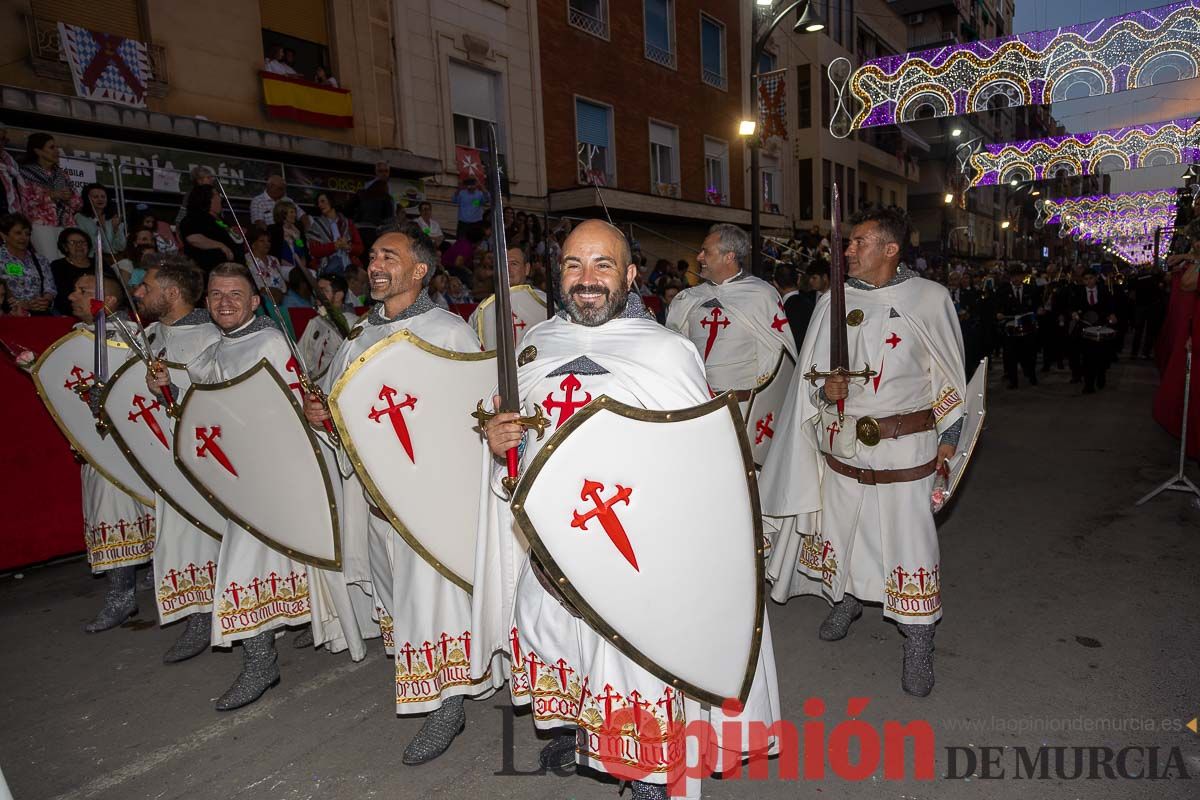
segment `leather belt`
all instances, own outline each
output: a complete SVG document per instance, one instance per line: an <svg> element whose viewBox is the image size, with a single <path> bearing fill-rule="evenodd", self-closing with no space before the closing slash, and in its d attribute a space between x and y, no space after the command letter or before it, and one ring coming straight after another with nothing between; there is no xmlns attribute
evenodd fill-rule
<svg viewBox="0 0 1200 800"><path fill-rule="evenodd" d="M552 597L573 617L582 618L580 612L567 600L535 554L530 553L530 562L533 573L545 591Z"/></svg>
<svg viewBox="0 0 1200 800"><path fill-rule="evenodd" d="M368 508L371 514L377 518L391 525L390 521L379 508L372 504L368 503Z"/></svg>
<svg viewBox="0 0 1200 800"><path fill-rule="evenodd" d="M875 485L908 482L919 480L929 476L936 471L937 457L927 463L919 466L901 469L879 469L861 468L844 463L825 453L825 460L830 469L839 474L856 480L860 484L871 486Z"/></svg>
<svg viewBox="0 0 1200 800"><path fill-rule="evenodd" d="M919 411L879 418L869 416L859 417L856 426L856 435L859 441L869 446L874 446L884 439L896 439L906 435L934 429L936 424L932 409Z"/></svg>
<svg viewBox="0 0 1200 800"><path fill-rule="evenodd" d="M749 400L754 390L748 389L741 390L730 390L718 391L714 390L714 397L723 395L728 392L733 394L736 400L740 402L745 402Z"/></svg>

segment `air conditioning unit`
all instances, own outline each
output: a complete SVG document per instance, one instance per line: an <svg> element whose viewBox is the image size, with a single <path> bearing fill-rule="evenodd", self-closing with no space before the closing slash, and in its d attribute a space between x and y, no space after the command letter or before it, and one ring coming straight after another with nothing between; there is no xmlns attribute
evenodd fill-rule
<svg viewBox="0 0 1200 800"><path fill-rule="evenodd" d="M906 21L907 25L918 25L924 22L924 13L915 13L907 16Z"/></svg>

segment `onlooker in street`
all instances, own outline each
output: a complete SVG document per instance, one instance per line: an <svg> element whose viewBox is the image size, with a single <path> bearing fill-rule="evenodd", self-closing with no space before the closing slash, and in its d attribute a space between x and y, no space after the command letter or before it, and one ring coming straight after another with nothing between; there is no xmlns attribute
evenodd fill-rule
<svg viewBox="0 0 1200 800"><path fill-rule="evenodd" d="M287 292L283 297L280 304L280 308L312 308L311 298L312 294L311 287L300 271L292 270L287 279Z"/></svg>
<svg viewBox="0 0 1200 800"><path fill-rule="evenodd" d="M265 226L255 225L247 232L248 250L245 261L248 268L259 277L261 284L267 286L271 292L276 304L281 304L287 287L287 279L293 270L292 265L285 263L270 253L271 235Z"/></svg>
<svg viewBox="0 0 1200 800"><path fill-rule="evenodd" d="M343 276L334 275L320 277L317 282L317 288L323 302L329 303L334 309L343 310L348 292L348 285Z"/></svg>
<svg viewBox="0 0 1200 800"><path fill-rule="evenodd" d="M56 294L56 287L49 261L30 248L32 226L29 219L20 214L6 214L0 218L0 236L5 241L0 247L0 270L7 285L9 306L17 313L36 315L50 315Z"/></svg>
<svg viewBox="0 0 1200 800"><path fill-rule="evenodd" d="M347 212L358 228L363 241L364 252L368 251L373 244L380 226L393 220L395 216L395 202L390 193L389 179L390 167L386 161L380 161L375 164L374 178L357 191L351 200Z"/></svg>
<svg viewBox="0 0 1200 800"><path fill-rule="evenodd" d="M444 234L437 220L432 217L432 205L427 201L422 201L418 207L419 212L418 217L414 221L433 242L436 247L440 247L444 239Z"/></svg>
<svg viewBox="0 0 1200 800"><path fill-rule="evenodd" d="M196 165L190 171L191 184L192 188L199 185L213 185L215 182L215 172L209 167L205 165ZM187 213L187 196L186 194L176 215L175 222L176 228L180 225Z"/></svg>
<svg viewBox="0 0 1200 800"><path fill-rule="evenodd" d="M778 265L775 271L774 283L781 296L782 306L797 347L798 352L801 348L815 307L816 293L811 291L801 291L798 285L798 277L795 268L788 265Z"/></svg>
<svg viewBox="0 0 1200 800"><path fill-rule="evenodd" d="M242 262L244 254L244 244L220 217L222 202L221 196L212 184L198 184L190 191L187 204L188 212L180 226L180 237L184 243L184 253L196 263L206 274L219 264L227 261Z"/></svg>
<svg viewBox="0 0 1200 800"><path fill-rule="evenodd" d="M107 188L97 182L84 187L81 193L83 202L75 218L76 226L85 231L89 235L94 253L98 241L104 253L115 258L126 246L126 227L120 216L116 205Z"/></svg>
<svg viewBox="0 0 1200 800"><path fill-rule="evenodd" d="M449 284L449 275L443 269L438 269L431 280L428 291L431 301L437 305L444 309L449 310L448 290Z"/></svg>
<svg viewBox="0 0 1200 800"><path fill-rule="evenodd" d="M73 287L79 275L92 272L95 266L94 260L89 257L90 241L86 233L77 227L68 227L63 230L59 237L57 250L63 255L50 264L55 286ZM66 316L72 315L68 292L57 292L53 307L56 313Z"/></svg>
<svg viewBox="0 0 1200 800"><path fill-rule="evenodd" d="M297 220L297 208L293 203L282 200L276 203L272 213L274 223L268 227L271 239L270 254L291 265L308 269L309 253L305 236Z"/></svg>
<svg viewBox="0 0 1200 800"><path fill-rule="evenodd" d="M447 299L450 305L468 305L474 302L471 292L467 289L465 285L458 277L451 275L448 284L448 295Z"/></svg>
<svg viewBox="0 0 1200 800"><path fill-rule="evenodd" d="M153 235L149 230L141 229L135 233L126 250L120 254L115 263L115 268L121 272L128 285L138 285L144 276L141 266L143 256L147 253L156 253Z"/></svg>
<svg viewBox="0 0 1200 800"><path fill-rule="evenodd" d="M340 212L327 193L322 192L317 196L316 207L317 214L309 218L308 245L317 274L344 274L351 264L358 265L364 248L361 237L355 225Z"/></svg>
<svg viewBox="0 0 1200 800"><path fill-rule="evenodd" d="M45 133L32 133L26 139L26 155L20 170L22 186L20 207L32 226L32 245L34 250L42 254L51 254L55 252L58 236L63 228L75 224L75 214L81 205L81 199L75 191L68 174L59 164L59 149L53 137Z"/></svg>
<svg viewBox="0 0 1200 800"><path fill-rule="evenodd" d="M360 265L352 265L345 274L348 288L348 293L344 310L348 312L355 312L359 309L370 305L369 290L369 280L366 268Z"/></svg>
<svg viewBox="0 0 1200 800"><path fill-rule="evenodd" d="M281 175L276 174L268 177L265 183L264 191L252 199L250 206L250 223L268 225L274 223L273 212L276 202L285 201L296 206L295 202L286 196L286 182ZM297 205L298 216L303 216Z"/></svg>
<svg viewBox="0 0 1200 800"><path fill-rule="evenodd" d="M136 228L149 230L154 238L156 251L165 254L178 252L179 244L171 227L164 220L159 220L156 214L148 209L145 205L139 204L136 210L140 213Z"/></svg>
<svg viewBox="0 0 1200 800"><path fill-rule="evenodd" d="M469 176L465 178L453 195L452 200L457 206L457 225L456 238L464 238L468 231L481 229L485 209L491 202L490 193L479 188L477 179Z"/></svg>

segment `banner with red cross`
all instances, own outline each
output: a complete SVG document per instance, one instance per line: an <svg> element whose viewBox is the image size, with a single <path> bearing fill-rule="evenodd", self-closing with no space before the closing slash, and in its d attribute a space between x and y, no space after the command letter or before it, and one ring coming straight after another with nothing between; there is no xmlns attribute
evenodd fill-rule
<svg viewBox="0 0 1200 800"><path fill-rule="evenodd" d="M787 140L787 123L785 70L781 70L760 74L757 79L758 89L759 120L763 141L775 135Z"/></svg>
<svg viewBox="0 0 1200 800"><path fill-rule="evenodd" d="M150 67L147 47L145 43L114 34L93 31L79 26L58 22L61 51L70 68L76 93L80 97L142 108L146 106L146 88L152 74Z"/></svg>

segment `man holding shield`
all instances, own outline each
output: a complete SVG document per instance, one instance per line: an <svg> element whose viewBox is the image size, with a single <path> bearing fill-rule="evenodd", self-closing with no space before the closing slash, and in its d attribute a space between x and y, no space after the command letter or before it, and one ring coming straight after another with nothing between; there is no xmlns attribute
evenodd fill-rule
<svg viewBox="0 0 1200 800"><path fill-rule="evenodd" d="M900 252L908 241L909 224L902 212L884 208L857 217L845 252L847 277L843 285L836 275L830 292L819 299L800 355L803 366L837 358L830 342L842 339L842 364L831 363L827 373L810 372L811 387L797 371L776 440L764 466L761 486L764 513L789 519L772 563L779 601L796 594L821 594L834 606L818 632L824 641L841 640L862 612L862 601L882 603L884 616L896 621L905 638L902 686L910 695L925 696L933 689L933 626L942 616L940 556L931 500L939 474L946 476L948 459L954 456L964 421L966 392L962 335L953 303L946 288L920 277L900 261Z"/></svg>

